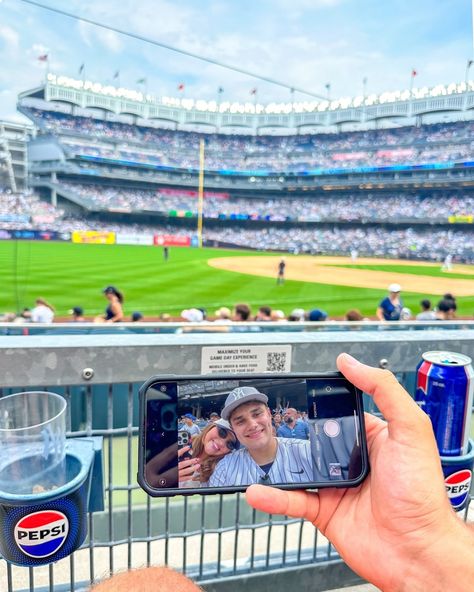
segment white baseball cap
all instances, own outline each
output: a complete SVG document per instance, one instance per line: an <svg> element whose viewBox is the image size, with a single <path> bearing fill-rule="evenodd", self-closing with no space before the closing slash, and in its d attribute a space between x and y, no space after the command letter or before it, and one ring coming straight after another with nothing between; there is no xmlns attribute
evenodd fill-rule
<svg viewBox="0 0 474 592"><path fill-rule="evenodd" d="M196 308L193 308L189 309L182 310L181 317L190 322L202 322L204 318L202 311Z"/></svg>
<svg viewBox="0 0 474 592"><path fill-rule="evenodd" d="M394 293L400 292L401 291L401 287L400 285L396 283L393 283L388 286L388 291Z"/></svg>
<svg viewBox="0 0 474 592"><path fill-rule="evenodd" d="M256 401L268 404L268 397L253 387L243 386L245 387L238 387L232 390L227 397L224 408L222 410L221 417L228 421L232 413L236 408L245 403L252 401Z"/></svg>

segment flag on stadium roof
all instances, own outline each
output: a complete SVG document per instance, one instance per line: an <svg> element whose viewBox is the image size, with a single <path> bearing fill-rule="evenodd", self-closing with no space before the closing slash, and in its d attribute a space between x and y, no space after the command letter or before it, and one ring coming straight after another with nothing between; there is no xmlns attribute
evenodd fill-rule
<svg viewBox="0 0 474 592"><path fill-rule="evenodd" d="M251 95L256 95L257 93L257 88L255 87L251 89L250 92Z"/></svg>
<svg viewBox="0 0 474 592"><path fill-rule="evenodd" d="M114 75L113 78L114 80L119 78L120 74L120 72L121 71L117 70Z"/></svg>
<svg viewBox="0 0 474 592"><path fill-rule="evenodd" d="M418 74L417 70L413 69L412 70L411 74L412 76L413 77L414 77L418 75Z"/></svg>
<svg viewBox="0 0 474 592"><path fill-rule="evenodd" d="M221 86L219 86L217 90L218 94L222 94L224 92L224 88Z"/></svg>
<svg viewBox="0 0 474 592"><path fill-rule="evenodd" d="M141 78L137 79L136 84L145 84L147 80L144 76L143 78Z"/></svg>
<svg viewBox="0 0 474 592"><path fill-rule="evenodd" d="M184 83L179 83L177 87L177 90L181 92L184 91L185 87Z"/></svg>
<svg viewBox="0 0 474 592"><path fill-rule="evenodd" d="M85 64L83 63L82 63L78 71L79 75L82 74L85 68Z"/></svg>
<svg viewBox="0 0 474 592"><path fill-rule="evenodd" d="M44 62L48 61L48 56L49 58L48 54L44 54L37 57L38 61Z"/></svg>

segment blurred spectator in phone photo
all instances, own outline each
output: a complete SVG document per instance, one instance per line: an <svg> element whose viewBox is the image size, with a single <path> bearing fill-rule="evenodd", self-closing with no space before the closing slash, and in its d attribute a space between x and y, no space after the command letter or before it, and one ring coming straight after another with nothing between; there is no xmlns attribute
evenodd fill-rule
<svg viewBox="0 0 474 592"><path fill-rule="evenodd" d="M277 436L287 438L291 438L307 440L309 437L309 429L307 424L300 418L296 408L287 408L283 418L283 422L277 431Z"/></svg>
<svg viewBox="0 0 474 592"><path fill-rule="evenodd" d="M31 321L35 323L53 323L55 311L54 307L43 298L37 298L35 302L35 307L31 311Z"/></svg>
<svg viewBox="0 0 474 592"><path fill-rule="evenodd" d="M250 320L251 313L251 309L248 304L243 303L235 304L234 311L233 320L236 322L246 322Z"/></svg>
<svg viewBox="0 0 474 592"><path fill-rule="evenodd" d="M195 423L197 418L191 413L187 413L182 416L183 421L183 425L181 429L188 432L192 437L196 435L200 434L201 430Z"/></svg>
<svg viewBox="0 0 474 592"><path fill-rule="evenodd" d="M421 308L421 312L416 315L416 320L427 321L436 320L436 314L432 307L431 301L428 299L423 299L420 303Z"/></svg>
<svg viewBox="0 0 474 592"><path fill-rule="evenodd" d="M86 322L86 320L84 316L84 311L82 307L77 306L72 308L69 312L70 315L72 315L72 318L70 322Z"/></svg>
<svg viewBox="0 0 474 592"><path fill-rule="evenodd" d="M217 412L213 411L215 412L211 412L209 416L209 421L211 422L215 422L219 420L220 419L220 415Z"/></svg>

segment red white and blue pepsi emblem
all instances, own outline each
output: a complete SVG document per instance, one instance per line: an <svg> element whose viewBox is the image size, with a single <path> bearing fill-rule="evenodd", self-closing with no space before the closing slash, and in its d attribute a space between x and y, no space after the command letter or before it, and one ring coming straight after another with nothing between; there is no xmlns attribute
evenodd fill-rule
<svg viewBox="0 0 474 592"><path fill-rule="evenodd" d="M34 558L44 558L52 555L60 549L66 540L69 530L69 521L66 515L61 512L54 510L45 510L32 513L20 519L17 523L14 530L14 540L20 550L27 555Z"/></svg>
<svg viewBox="0 0 474 592"><path fill-rule="evenodd" d="M469 494L471 484L472 472L467 469L463 469L452 474L445 478L445 483L447 494L453 508L458 508L462 506Z"/></svg>

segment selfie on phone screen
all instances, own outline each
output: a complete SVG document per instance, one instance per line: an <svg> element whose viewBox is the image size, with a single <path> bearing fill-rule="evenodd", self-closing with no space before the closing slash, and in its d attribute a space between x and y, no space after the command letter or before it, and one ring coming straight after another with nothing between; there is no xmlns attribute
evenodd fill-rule
<svg viewBox="0 0 474 592"><path fill-rule="evenodd" d="M152 382L145 391L143 471L145 484L152 489L242 488L254 483L272 485L331 486L356 484L364 475L366 469L361 442L363 433L360 400L353 386L340 376L273 378L181 379Z"/></svg>

